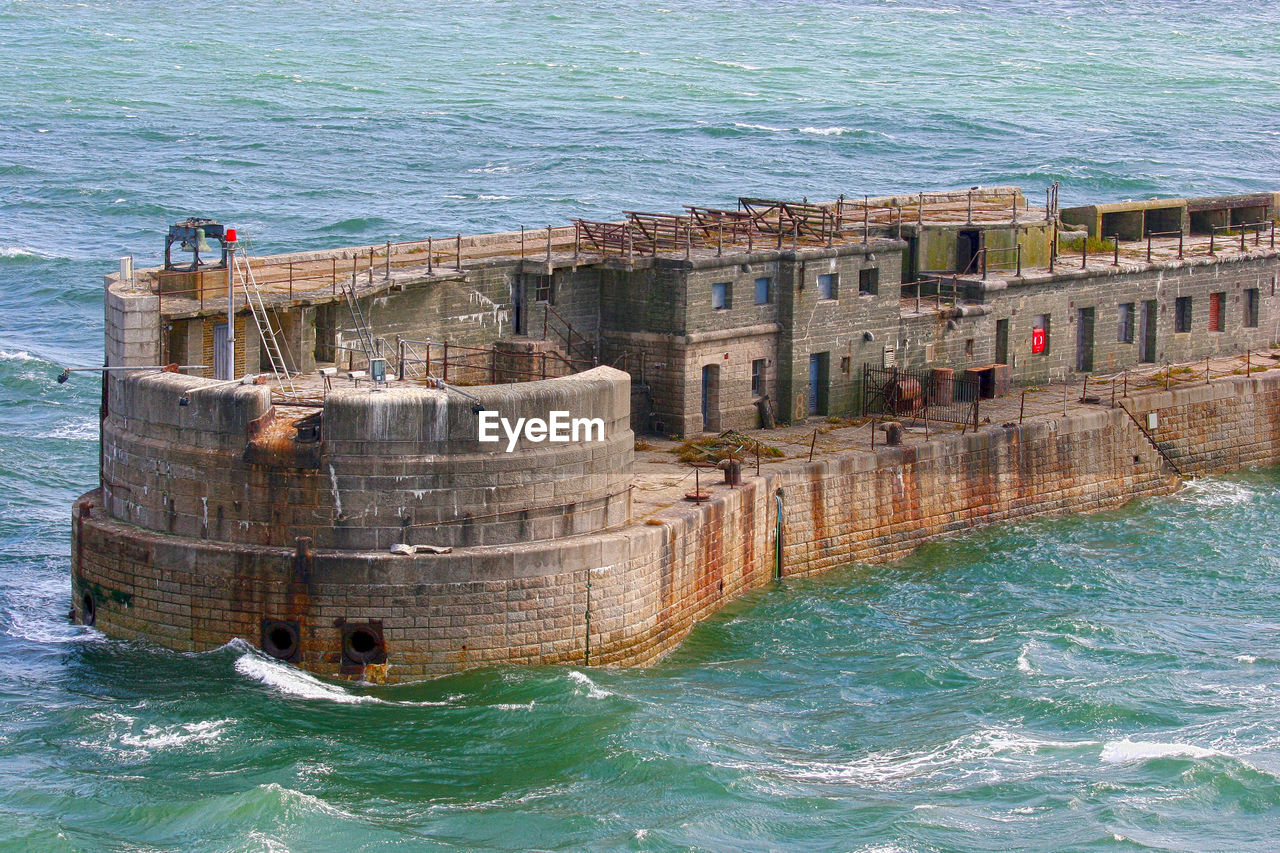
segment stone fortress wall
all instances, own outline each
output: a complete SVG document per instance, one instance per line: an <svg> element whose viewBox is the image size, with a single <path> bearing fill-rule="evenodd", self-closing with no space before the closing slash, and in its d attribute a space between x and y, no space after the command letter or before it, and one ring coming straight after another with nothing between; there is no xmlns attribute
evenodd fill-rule
<svg viewBox="0 0 1280 853"><path fill-rule="evenodd" d="M783 577L817 573L844 564L893 559L934 538L1013 518L1103 509L1176 489L1178 480L1124 408L1100 409L1021 427L988 426L973 434L944 436L926 444L844 454L768 468L736 489L720 489L706 504L674 506L643 524L560 539L405 556L385 552L314 548L305 540L290 547L247 545L230 548L214 539L171 535L115 520L104 512L100 491L84 496L75 509L74 593L81 613L90 606L99 625L115 636L147 638L178 649L209 649L240 635L269 642L266 632L283 624L298 632L297 649L288 658L318 673L406 681L477 665L575 663L638 665L651 662L678 643L696 623L738 596ZM1156 413L1152 436L1187 475L1219 472L1280 460L1280 373L1132 397L1128 407L1141 422ZM376 636L372 657L352 644Z"/></svg>

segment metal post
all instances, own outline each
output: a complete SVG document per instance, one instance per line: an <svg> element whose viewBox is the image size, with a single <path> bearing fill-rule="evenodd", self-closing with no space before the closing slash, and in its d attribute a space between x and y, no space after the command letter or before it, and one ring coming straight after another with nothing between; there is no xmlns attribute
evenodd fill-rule
<svg viewBox="0 0 1280 853"><path fill-rule="evenodd" d="M987 259L987 248L983 247L980 251L980 258L979 258L981 270L981 278L986 281L988 268Z"/></svg>
<svg viewBox="0 0 1280 853"><path fill-rule="evenodd" d="M868 242L869 236L869 196L864 194L864 208L863 237L862 241L864 244Z"/></svg>
<svg viewBox="0 0 1280 853"><path fill-rule="evenodd" d="M722 256L723 248L723 214L717 214L717 257Z"/></svg>
<svg viewBox="0 0 1280 853"><path fill-rule="evenodd" d="M1115 407L1116 390L1116 386L1113 379L1111 382L1111 408Z"/></svg>
<svg viewBox="0 0 1280 853"><path fill-rule="evenodd" d="M837 221L836 223L837 231L843 231L843 214L844 194L841 193L837 202Z"/></svg>
<svg viewBox="0 0 1280 853"><path fill-rule="evenodd" d="M336 257L331 258L331 275L332 293L336 296Z"/></svg>
<svg viewBox="0 0 1280 853"><path fill-rule="evenodd" d="M1243 225L1240 228L1240 252L1246 252L1245 228Z"/></svg>
<svg viewBox="0 0 1280 853"><path fill-rule="evenodd" d="M1206 356L1205 363L1205 368L1206 384L1211 384L1210 371L1210 358Z"/></svg>
<svg viewBox="0 0 1280 853"><path fill-rule="evenodd" d="M875 429L876 423L873 417L870 423L871 425L871 450L874 451L875 447Z"/></svg>
<svg viewBox="0 0 1280 853"><path fill-rule="evenodd" d="M972 224L972 189L967 192L968 207L967 212L967 217L966 224Z"/></svg>
<svg viewBox="0 0 1280 853"><path fill-rule="evenodd" d="M1016 189L1012 195L1012 224L1016 226L1018 218L1017 203L1018 197Z"/></svg>
<svg viewBox="0 0 1280 853"><path fill-rule="evenodd" d="M525 255L525 228L522 224L520 227L520 258L523 259Z"/></svg>
<svg viewBox="0 0 1280 853"><path fill-rule="evenodd" d="M385 278L389 280L390 276L391 241L387 239L386 244L385 273Z"/></svg>
<svg viewBox="0 0 1280 853"><path fill-rule="evenodd" d="M1165 376L1165 390L1168 391L1170 387L1170 382L1171 374L1170 365L1168 361L1166 361Z"/></svg>
<svg viewBox="0 0 1280 853"><path fill-rule="evenodd" d="M429 235L428 240L428 275L433 274L433 239Z"/></svg>
<svg viewBox="0 0 1280 853"><path fill-rule="evenodd" d="M228 297L226 346L225 353L227 374L216 378L227 380L235 379L235 335L234 312L234 295L233 276L235 264L234 258L236 249L235 243L228 246L227 265L227 291Z"/></svg>
<svg viewBox="0 0 1280 853"><path fill-rule="evenodd" d="M793 220L792 237L792 251L795 252L798 247L798 222Z"/></svg>
<svg viewBox="0 0 1280 853"><path fill-rule="evenodd" d="M923 194L922 192L918 194L917 217L917 225L922 227L923 217Z"/></svg>
<svg viewBox="0 0 1280 853"><path fill-rule="evenodd" d="M293 263L291 260L288 265L289 273L289 282L288 286L290 299L293 299L293 286L294 272Z"/></svg>
<svg viewBox="0 0 1280 853"><path fill-rule="evenodd" d="M448 368L449 364L448 353L448 343L446 339L443 343L442 374L442 378L446 383L448 380Z"/></svg>
<svg viewBox="0 0 1280 853"><path fill-rule="evenodd" d="M551 260L552 240L552 227L549 223L546 230L546 260L549 264Z"/></svg>
<svg viewBox="0 0 1280 853"><path fill-rule="evenodd" d="M575 219L575 231L574 254L575 264L579 258L580 250L580 237L581 223Z"/></svg>
<svg viewBox="0 0 1280 853"><path fill-rule="evenodd" d="M1180 229L1179 233L1178 254L1178 259L1182 260L1184 256L1184 234Z"/></svg>
<svg viewBox="0 0 1280 853"><path fill-rule="evenodd" d="M811 439L811 445L808 460L809 463L812 463L818 430L815 428L813 435Z"/></svg>
<svg viewBox="0 0 1280 853"><path fill-rule="evenodd" d="M1024 389L1021 394L1019 418L1019 425L1021 426L1023 422L1025 409L1025 405L1026 389Z"/></svg>
<svg viewBox="0 0 1280 853"><path fill-rule="evenodd" d="M1046 193L1045 217L1045 221L1048 222L1050 221L1050 188L1046 187L1045 193Z"/></svg>
<svg viewBox="0 0 1280 853"><path fill-rule="evenodd" d="M1149 230L1146 235L1146 259L1147 263L1150 263L1152 259L1152 238L1151 233Z"/></svg>
<svg viewBox="0 0 1280 853"><path fill-rule="evenodd" d="M368 273L368 283L371 288L373 284L373 273L374 265L375 249L371 246L370 251Z"/></svg>
<svg viewBox="0 0 1280 853"><path fill-rule="evenodd" d="M1082 256L1081 269L1085 269L1087 265L1087 244L1088 236L1087 232L1082 240Z"/></svg>
<svg viewBox="0 0 1280 853"><path fill-rule="evenodd" d="M406 376L405 353L405 343L401 335L396 334L398 366L398 377L402 382Z"/></svg>
<svg viewBox="0 0 1280 853"><path fill-rule="evenodd" d="M461 262L461 235L459 232L456 237L455 252L455 269L460 272L462 271Z"/></svg>
<svg viewBox="0 0 1280 853"><path fill-rule="evenodd" d="M1210 225L1211 230L1209 252L1210 256L1216 254L1215 249L1216 226Z"/></svg>

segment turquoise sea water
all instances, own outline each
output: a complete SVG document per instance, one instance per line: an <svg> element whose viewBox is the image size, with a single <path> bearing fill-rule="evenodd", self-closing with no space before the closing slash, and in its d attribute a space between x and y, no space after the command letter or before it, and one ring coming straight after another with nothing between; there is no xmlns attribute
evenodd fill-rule
<svg viewBox="0 0 1280 853"><path fill-rule="evenodd" d="M96 482L96 379L54 382L61 366L101 360L101 278L124 252L155 262L167 224L197 213L236 225L267 251L615 218L621 210L731 203L739 194L813 198L1020 182L1032 198L1060 179L1065 201L1280 189L1280 7L1266 2L709 3L230 3L194 8L139 2L0 2L0 850L650 849L853 850L1274 850L1280 833L1280 563L1271 534L1280 519L1280 471L1202 481L1175 497L1088 518L1028 522L933 545L897 565L849 569L754 594L699 629L676 653L652 670L492 669L388 690L328 684L265 661L245 646L191 656L111 641L67 623L70 501Z"/></svg>

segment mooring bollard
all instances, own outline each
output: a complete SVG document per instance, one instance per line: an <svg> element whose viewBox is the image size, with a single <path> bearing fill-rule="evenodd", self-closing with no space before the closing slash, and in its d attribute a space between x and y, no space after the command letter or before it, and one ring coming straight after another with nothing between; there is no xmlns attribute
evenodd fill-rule
<svg viewBox="0 0 1280 853"><path fill-rule="evenodd" d="M895 421L890 421L885 424L886 434L886 445L891 446L899 446L902 442L903 430L902 423Z"/></svg>

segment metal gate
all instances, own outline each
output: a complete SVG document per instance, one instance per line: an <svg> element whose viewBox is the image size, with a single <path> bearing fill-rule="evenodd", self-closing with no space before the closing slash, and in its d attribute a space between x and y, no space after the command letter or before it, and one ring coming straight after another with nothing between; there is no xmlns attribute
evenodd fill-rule
<svg viewBox="0 0 1280 853"><path fill-rule="evenodd" d="M881 368L871 364L864 364L862 380L862 415L927 420L977 427L980 390L978 377L956 376L949 370L913 370L898 368Z"/></svg>

